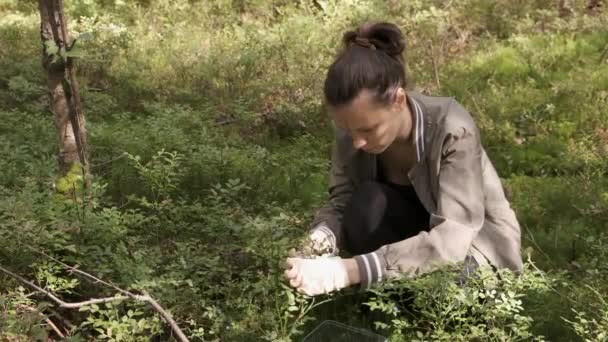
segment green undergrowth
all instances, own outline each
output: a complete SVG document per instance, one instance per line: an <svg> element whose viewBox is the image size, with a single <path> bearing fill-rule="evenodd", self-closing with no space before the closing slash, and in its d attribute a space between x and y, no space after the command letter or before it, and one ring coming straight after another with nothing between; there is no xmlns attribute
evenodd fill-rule
<svg viewBox="0 0 608 342"><path fill-rule="evenodd" d="M88 195L60 190L66 186L57 175L57 135L47 103L45 77L41 67L37 4L12 0L0 3L0 199L0 265L70 302L115 295L115 290L79 277L62 263L73 266L134 292L147 292L171 313L192 341L299 341L326 318L371 330L395 340L492 340L603 341L607 330L608 193L605 175L608 153L608 120L604 109L608 103L608 37L605 12L589 15L582 0L568 2L571 14L560 16L553 1L304 1L257 0L227 1L66 1L66 11L73 36L89 31L91 37L81 42L86 55L77 63L89 139L93 186ZM333 58L341 32L370 17L397 22L408 36L407 63L414 87L426 93L454 97L470 111L481 129L484 147L497 168L522 227L522 249L527 269L521 278L505 272L499 279L482 272L464 287L457 287L453 272L439 272L414 280L401 280L364 292L353 289L313 300L295 294L283 281L281 262L305 232L315 210L325 201L332 130L320 102L324 72ZM0 277L0 339L23 341L58 337L47 319L69 334L69 341L107 340L124 341L174 340L171 331L150 306L128 300L88 306L81 310L59 309L44 296L3 273Z"/></svg>
<svg viewBox="0 0 608 342"><path fill-rule="evenodd" d="M487 148L501 173L505 175L518 174L534 176L575 174L581 172L600 169L605 163L607 152L606 130L608 119L603 109L608 102L608 64L600 60L605 51L608 38L608 32L515 36L499 45L490 46L487 51L478 54L469 60L452 64L444 84L447 91L465 104L477 118L484 133Z"/></svg>

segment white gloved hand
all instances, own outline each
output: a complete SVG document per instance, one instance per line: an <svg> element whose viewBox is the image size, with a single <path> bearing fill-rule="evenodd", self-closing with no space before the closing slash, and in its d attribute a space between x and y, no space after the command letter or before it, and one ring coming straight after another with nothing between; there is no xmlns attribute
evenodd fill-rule
<svg viewBox="0 0 608 342"><path fill-rule="evenodd" d="M319 257L314 259L294 258L287 258L287 265L288 269L284 272L291 286L297 289L298 292L305 294L309 296L314 296L339 290L350 285L347 267L345 260L339 257Z"/></svg>

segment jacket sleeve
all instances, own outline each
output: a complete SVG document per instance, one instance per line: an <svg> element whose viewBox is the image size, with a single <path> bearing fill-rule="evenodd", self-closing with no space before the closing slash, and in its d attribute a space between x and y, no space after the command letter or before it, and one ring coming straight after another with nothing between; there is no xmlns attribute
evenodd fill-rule
<svg viewBox="0 0 608 342"><path fill-rule="evenodd" d="M345 155L344 146L340 146L340 140L337 134L332 149L331 166L329 178L329 201L320 209L316 213L311 225L312 230L321 229L329 234L335 247L341 247L343 238L342 229L342 218L344 209L350 200L354 186L354 182L348 174Z"/></svg>
<svg viewBox="0 0 608 342"><path fill-rule="evenodd" d="M354 257L359 265L362 288L369 287L373 282L392 277L412 277L435 270L439 267L451 263L463 261L467 255L474 239L484 223L485 214L482 169L482 150L478 132L462 128L456 133L447 135L443 143L438 182L437 209L430 217L430 230L421 232L415 236L398 242L386 245L371 253Z"/></svg>

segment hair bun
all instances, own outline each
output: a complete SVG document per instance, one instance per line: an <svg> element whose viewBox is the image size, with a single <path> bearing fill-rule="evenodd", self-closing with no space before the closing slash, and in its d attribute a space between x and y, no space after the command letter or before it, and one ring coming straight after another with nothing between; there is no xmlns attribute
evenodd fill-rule
<svg viewBox="0 0 608 342"><path fill-rule="evenodd" d="M407 78L403 53L405 49L405 39L400 29L396 25L383 22L377 23L368 21L355 30L346 32L343 36L343 48L329 68L324 84L325 101L328 106L337 108L351 103L364 89L372 92L374 101L383 105L389 105L393 102L395 91L400 88L407 88Z"/></svg>
<svg viewBox="0 0 608 342"><path fill-rule="evenodd" d="M402 55L405 50L406 46L404 35L399 28L395 24L384 22L367 22L359 27L356 31L350 31L344 34L343 41L347 47L354 44L364 47L380 50L392 57L402 60Z"/></svg>
<svg viewBox="0 0 608 342"><path fill-rule="evenodd" d="M376 50L376 47L369 39L360 37L356 37L353 43L363 47L373 49L371 50Z"/></svg>
<svg viewBox="0 0 608 342"><path fill-rule="evenodd" d="M343 39L342 39L345 46L347 47L355 43L356 38L357 40L358 34L356 31L348 31L343 35Z"/></svg>

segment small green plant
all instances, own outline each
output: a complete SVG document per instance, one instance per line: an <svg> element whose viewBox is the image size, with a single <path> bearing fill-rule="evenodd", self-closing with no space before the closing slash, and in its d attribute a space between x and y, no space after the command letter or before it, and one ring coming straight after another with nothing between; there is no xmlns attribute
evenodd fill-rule
<svg viewBox="0 0 608 342"><path fill-rule="evenodd" d="M38 340L42 341L47 339L48 335L44 325L44 316L40 311L38 306L22 286L19 286L7 292L0 291L0 340L15 341Z"/></svg>
<svg viewBox="0 0 608 342"><path fill-rule="evenodd" d="M139 306L131 305L129 309L122 303L111 302L100 305L94 304L88 306L82 307L79 311L88 313L88 317L79 327L83 329L90 329L95 332L97 338L102 341L115 342L140 342L149 341L150 336L154 336L160 332L161 326L158 316L151 316L145 313Z"/></svg>
<svg viewBox="0 0 608 342"><path fill-rule="evenodd" d="M318 299L314 297L308 297L298 293L292 288L284 284L280 284L284 296L288 300L276 303L281 305L279 310L281 313L279 316L280 320L277 330L266 334L264 338L269 341L291 341L292 338L303 333L301 327L308 321L314 318L308 315L314 308L328 302L333 299L333 295L326 298Z"/></svg>
<svg viewBox="0 0 608 342"><path fill-rule="evenodd" d="M43 287L45 289L56 295L63 293L69 294L74 293L74 289L77 288L80 283L78 279L65 277L63 274L64 268L52 262L46 261L41 261L43 262L33 264L32 266L36 271L36 279Z"/></svg>
<svg viewBox="0 0 608 342"><path fill-rule="evenodd" d="M587 285L586 288L595 296L597 301L592 305L597 309L593 311L587 310L580 310L572 309L576 316L573 320L570 320L563 318L581 339L586 342L598 342L608 340L608 302L605 297L592 287Z"/></svg>
<svg viewBox="0 0 608 342"><path fill-rule="evenodd" d="M544 340L543 336L534 336L531 332L532 318L525 315L522 299L528 292L547 291L549 285L543 274L527 267L523 274L518 276L508 271L500 271L496 274L487 268L482 268L462 286L457 283L457 272L446 271L433 273L416 279L390 282L372 291L375 295L368 304L371 309L385 313L388 321L378 321L376 327L390 331L392 340L424 341L428 340L439 341L469 341L473 340L502 341Z"/></svg>
<svg viewBox="0 0 608 342"><path fill-rule="evenodd" d="M177 183L181 172L180 165L182 161L182 156L176 152L166 152L164 149L159 151L147 162L143 163L141 157L125 152L125 154L135 167L140 177L142 177L150 192L154 203L158 203L164 199L168 199L171 193L177 189Z"/></svg>

